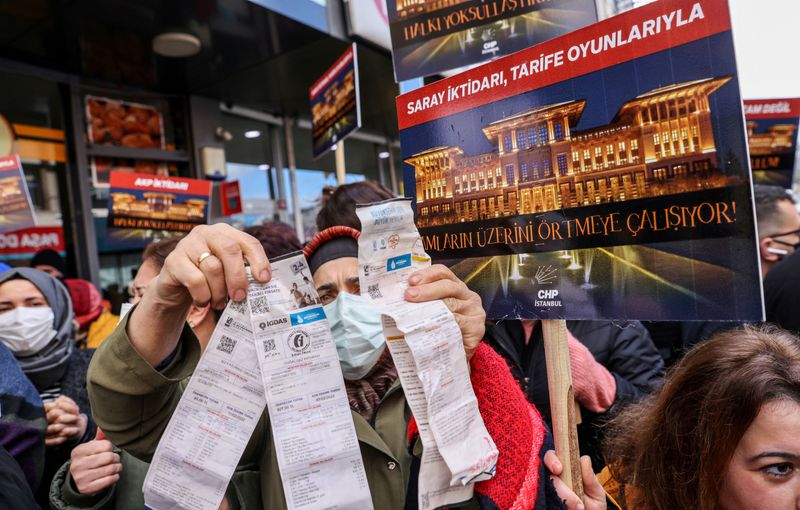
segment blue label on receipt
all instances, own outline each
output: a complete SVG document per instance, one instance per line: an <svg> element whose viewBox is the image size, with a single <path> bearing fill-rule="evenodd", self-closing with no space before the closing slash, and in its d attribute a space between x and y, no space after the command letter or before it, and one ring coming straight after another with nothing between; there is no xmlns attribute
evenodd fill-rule
<svg viewBox="0 0 800 510"><path fill-rule="evenodd" d="M405 268L411 266L411 254L407 254L391 258L387 260L387 271L392 271Z"/></svg>
<svg viewBox="0 0 800 510"><path fill-rule="evenodd" d="M323 308L314 308L316 309L301 312L290 315L291 324L294 326L304 324L308 324L326 318Z"/></svg>

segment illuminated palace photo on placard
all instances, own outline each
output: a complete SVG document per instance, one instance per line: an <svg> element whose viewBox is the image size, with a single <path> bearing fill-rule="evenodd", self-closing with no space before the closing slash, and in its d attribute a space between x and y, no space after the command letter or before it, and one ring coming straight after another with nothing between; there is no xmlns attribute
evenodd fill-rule
<svg viewBox="0 0 800 510"><path fill-rule="evenodd" d="M739 178L719 168L708 97L732 78L724 76L673 84L648 91L623 104L609 124L579 131L575 129L586 105L585 99L535 107L482 126L482 131L496 150L475 155L466 154L459 146L433 147L405 159L415 170L418 227L427 227L646 198L728 186Z"/></svg>

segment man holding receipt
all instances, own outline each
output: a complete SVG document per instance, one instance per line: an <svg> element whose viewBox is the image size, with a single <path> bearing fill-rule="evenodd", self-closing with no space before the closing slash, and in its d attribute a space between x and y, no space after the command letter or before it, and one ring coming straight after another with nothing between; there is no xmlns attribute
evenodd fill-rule
<svg viewBox="0 0 800 510"><path fill-rule="evenodd" d="M151 283L138 305L131 311L95 355L87 379L96 421L114 444L143 459L150 460L182 395L182 381L191 377L200 357L199 345L184 321L190 306L210 304L216 309L224 309L228 301L241 302L248 296L247 262L255 282L265 284L273 275L263 248L256 239L225 224L196 227L171 253L157 279ZM421 448L406 398L384 340L375 334L380 319L366 312L359 284L357 231L343 226L318 233L304 250L313 280L331 327L345 378L345 386L374 509L416 509ZM542 508L579 508L605 508L605 495L590 471L585 476L585 502L581 502L559 482L553 486L548 475L561 469L557 458L544 452L552 448L549 434L537 411L526 401L502 359L483 343L485 315L479 297L444 266L431 266L411 274L404 298L411 303L442 300L452 313L461 332L480 413L499 450L495 477L475 484L473 498L448 508ZM253 507L272 510L287 508L268 412L263 412L238 464L259 469L260 488L247 494L228 492L224 502L232 508Z"/></svg>

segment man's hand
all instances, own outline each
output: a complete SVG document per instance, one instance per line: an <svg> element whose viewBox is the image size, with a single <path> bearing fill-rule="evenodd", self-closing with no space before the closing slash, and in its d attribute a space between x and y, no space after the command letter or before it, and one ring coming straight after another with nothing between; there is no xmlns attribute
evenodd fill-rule
<svg viewBox="0 0 800 510"><path fill-rule="evenodd" d="M545 452L544 461L545 465L552 474L551 478L558 494L560 499L564 502L569 510L606 510L606 495L602 486L593 471L590 458L586 456L581 457L581 470L584 492L584 500L582 503L577 495L559 478L563 470L563 466L553 450Z"/></svg>
<svg viewBox="0 0 800 510"><path fill-rule="evenodd" d="M86 431L88 423L88 419L85 415L81 414L78 405L70 398L64 395L60 395L55 401L44 404L48 425L46 430L45 443L47 447L60 445L70 440L81 438Z"/></svg>
<svg viewBox="0 0 800 510"><path fill-rule="evenodd" d="M469 361L484 337L486 314L482 306L481 300L478 294L472 291L446 267L442 265L434 265L411 274L408 281L409 287L405 293L406 300L412 302L424 302L436 300L442 300L453 314L461 330L464 346Z"/></svg>
<svg viewBox="0 0 800 510"><path fill-rule="evenodd" d="M110 487L119 480L122 467L119 454L113 452L111 443L106 440L93 440L75 447L71 453L70 473L80 494L92 496Z"/></svg>
<svg viewBox="0 0 800 510"><path fill-rule="evenodd" d="M267 282L270 277L270 268L264 249L257 239L226 224L219 223L211 226L203 225L195 227L175 248L165 261L163 268L155 282L149 286L143 298L150 297L167 307L187 307L191 303L203 308L210 302L215 309L223 309L228 298L238 302L246 298L248 285L245 269L245 261L249 262L254 277L261 282ZM211 255L199 260L206 252Z"/></svg>
<svg viewBox="0 0 800 510"><path fill-rule="evenodd" d="M269 281L271 275L270 268L264 249L257 239L226 224L197 226L179 242L167 258L159 275L149 286L129 319L127 331L133 346L152 366L156 366L169 356L175 348L191 304L203 307L210 303L217 310L224 308L229 297L237 302L246 299L248 284L245 268L245 261L249 263L252 272L256 280L263 283Z"/></svg>

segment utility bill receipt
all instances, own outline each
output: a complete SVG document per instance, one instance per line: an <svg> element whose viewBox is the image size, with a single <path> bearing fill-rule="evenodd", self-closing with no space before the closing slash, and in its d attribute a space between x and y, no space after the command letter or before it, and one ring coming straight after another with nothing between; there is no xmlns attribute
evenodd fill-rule
<svg viewBox="0 0 800 510"><path fill-rule="evenodd" d="M151 510L217 510L236 467L263 411L267 407L287 507L291 510L333 509L340 510L372 509L372 503L336 349L328 322L315 290L303 282L311 274L301 253L271 260L272 278L268 284L256 283L251 276L246 302L228 304L198 365L160 441L144 483L145 503ZM299 301L292 292L293 287L304 287L306 295Z"/></svg>
<svg viewBox="0 0 800 510"><path fill-rule="evenodd" d="M423 445L418 488L418 503L420 510L428 510L466 501L472 496L474 482L489 479L494 475L498 451L482 420L470 379L461 332L451 312L443 302L412 303L405 301L404 294L410 273L430 265L430 259L423 250L420 236L414 224L410 200L398 199L358 208L357 212L362 225L358 254L360 288L363 294L371 299L382 315L384 334L400 378L407 401L417 423Z"/></svg>

